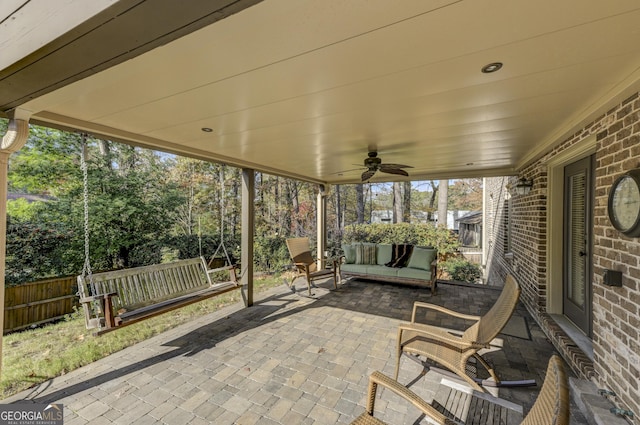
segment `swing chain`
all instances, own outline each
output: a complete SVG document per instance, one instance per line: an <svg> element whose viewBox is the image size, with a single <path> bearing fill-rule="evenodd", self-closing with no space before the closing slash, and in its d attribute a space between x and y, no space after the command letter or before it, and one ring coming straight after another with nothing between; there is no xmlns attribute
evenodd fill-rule
<svg viewBox="0 0 640 425"><path fill-rule="evenodd" d="M89 206L88 183L88 169L86 160L87 154L86 133L82 133L81 138L81 150L80 163L83 176L83 194L84 216L84 250L85 256L82 274L83 276L87 276L90 284L92 295L96 296L96 288L94 284L90 262L89 239L90 230L89 229Z"/></svg>

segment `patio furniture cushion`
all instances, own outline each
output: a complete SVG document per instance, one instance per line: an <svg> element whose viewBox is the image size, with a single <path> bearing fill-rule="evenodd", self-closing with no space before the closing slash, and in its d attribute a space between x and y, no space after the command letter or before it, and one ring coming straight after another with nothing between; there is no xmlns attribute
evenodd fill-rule
<svg viewBox="0 0 640 425"><path fill-rule="evenodd" d="M356 260L356 249L355 245L347 244L342 244L342 249L344 253L345 261L346 264L355 264Z"/></svg>
<svg viewBox="0 0 640 425"><path fill-rule="evenodd" d="M397 272L396 271L396 276L400 277L409 278L429 280L431 279L431 270L420 269L408 267L403 268L396 268Z"/></svg>
<svg viewBox="0 0 640 425"><path fill-rule="evenodd" d="M393 246L390 244L378 244L377 249L377 265L384 265L392 260L392 256L393 250Z"/></svg>
<svg viewBox="0 0 640 425"><path fill-rule="evenodd" d="M420 269L430 271L432 263L435 259L437 252L435 249L432 249L420 247L414 247L412 251L411 255L407 264L408 268Z"/></svg>
<svg viewBox="0 0 640 425"><path fill-rule="evenodd" d="M376 264L377 259L376 252L376 244L368 243L364 243L356 245L356 264L366 264L371 265Z"/></svg>
<svg viewBox="0 0 640 425"><path fill-rule="evenodd" d="M405 267L408 260L411 254L412 248L413 250L413 245L407 244L394 244L392 258L390 262L385 265L391 267Z"/></svg>

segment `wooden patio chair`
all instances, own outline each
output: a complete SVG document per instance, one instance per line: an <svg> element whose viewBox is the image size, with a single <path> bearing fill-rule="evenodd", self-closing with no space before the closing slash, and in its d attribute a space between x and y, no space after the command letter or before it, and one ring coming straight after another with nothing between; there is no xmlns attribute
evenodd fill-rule
<svg viewBox="0 0 640 425"><path fill-rule="evenodd" d="M303 277L307 280L309 294L311 297L311 284L313 280L324 278L332 275L335 289L337 289L337 261L334 260L331 268L321 269L317 269L317 261L311 253L309 238L305 237L299 238L290 238L285 241L292 259L296 268L297 274L291 282L289 286L293 288L294 281L299 277Z"/></svg>
<svg viewBox="0 0 640 425"><path fill-rule="evenodd" d="M492 367L487 363L479 353L480 350L489 349L491 341L499 334L512 315L519 299L520 288L513 276L509 275L498 299L488 312L482 316L467 315L450 310L438 305L419 302L414 302L411 323L404 323L399 326L397 341L397 359L395 376L397 380L400 366L400 357L404 354L428 368L427 364L419 358L424 357L445 367L465 380L476 390L484 391L479 384L490 386L526 386L535 385L535 380L509 381L500 381ZM427 308L452 316L476 322L463 332L458 332L415 322L417 308ZM483 380L470 376L467 372L468 368L474 369L477 365L472 364L473 360L489 372L490 379Z"/></svg>
<svg viewBox="0 0 640 425"><path fill-rule="evenodd" d="M557 355L553 355L549 360L544 382L536 400L534 404L522 421L522 407L486 393L479 393L467 388L468 391L458 392L455 402L445 405L434 399L430 404L410 390L391 378L377 371L371 375L369 383L366 411L353 421L351 425L385 425L380 419L374 417L374 410L377 387L381 385L415 406L426 416L426 422L445 425L457 424L518 423L522 425L568 425L570 420L570 404L567 377L562 360ZM513 416L506 415L513 412Z"/></svg>

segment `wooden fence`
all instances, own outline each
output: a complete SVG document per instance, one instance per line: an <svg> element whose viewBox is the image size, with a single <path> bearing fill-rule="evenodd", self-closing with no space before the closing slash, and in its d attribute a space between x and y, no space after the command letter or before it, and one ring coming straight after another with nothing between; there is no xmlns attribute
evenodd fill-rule
<svg viewBox="0 0 640 425"><path fill-rule="evenodd" d="M76 276L70 276L43 280L5 288L4 333L27 328L33 325L37 325L59 319L74 311L73 307L78 305Z"/></svg>

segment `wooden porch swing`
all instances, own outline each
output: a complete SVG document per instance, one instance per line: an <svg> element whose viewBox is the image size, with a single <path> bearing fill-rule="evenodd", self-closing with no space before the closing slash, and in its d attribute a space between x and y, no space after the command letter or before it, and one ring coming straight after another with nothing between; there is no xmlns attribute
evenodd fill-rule
<svg viewBox="0 0 640 425"><path fill-rule="evenodd" d="M226 256L227 264L217 268L209 268L204 256L172 262L93 274L91 270L89 254L88 174L86 160L86 135L82 135L81 167L83 172L84 192L84 209L85 259L82 274L77 277L79 298L84 311L87 329L98 329L95 335L100 335L191 304L240 288L236 273L236 265L232 264L224 244L221 230L221 241L216 253L222 248ZM212 274L226 270L229 274L229 280L224 282L213 282Z"/></svg>

